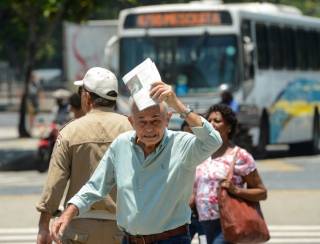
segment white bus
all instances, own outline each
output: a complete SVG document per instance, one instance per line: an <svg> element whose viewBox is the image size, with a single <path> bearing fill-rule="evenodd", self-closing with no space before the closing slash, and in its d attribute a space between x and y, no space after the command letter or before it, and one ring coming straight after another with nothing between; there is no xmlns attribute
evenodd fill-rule
<svg viewBox="0 0 320 244"><path fill-rule="evenodd" d="M149 56L155 63L164 81L172 85L179 96L188 104L199 112L203 112L211 105L219 101L220 87L227 85L240 105L239 119L242 125L248 127L254 144L262 153L269 144L286 144L293 148L303 145L312 152L317 152L319 148L320 65L320 20L302 15L300 11L293 7L263 3L227 4L216 4L206 1L188 3L147 6L127 9L120 12L117 45L112 45L113 50L117 50L119 57L117 70L120 77Z"/></svg>

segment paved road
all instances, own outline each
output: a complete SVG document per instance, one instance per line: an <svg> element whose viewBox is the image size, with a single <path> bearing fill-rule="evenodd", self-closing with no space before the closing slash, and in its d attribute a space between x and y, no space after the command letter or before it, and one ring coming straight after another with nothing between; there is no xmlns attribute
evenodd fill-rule
<svg viewBox="0 0 320 244"><path fill-rule="evenodd" d="M272 238L269 243L320 243L320 155L316 156L286 157L264 160L258 160L258 168L266 185L269 190L268 195L268 200L262 203L263 212L271 230ZM0 172L0 200L1 204L0 213L0 243L22 243L27 244L34 243L37 224L39 214L35 210L34 206L39 197L47 174L41 174L33 170L28 171L10 172ZM9 161L15 165L17 169L33 169L34 157L38 139L34 138L28 139L17 139L16 128L12 126L17 122L17 114L9 113L4 116L1 112L0 129L0 165Z"/></svg>
<svg viewBox="0 0 320 244"><path fill-rule="evenodd" d="M282 158L283 159L261 160L258 161L258 167L263 179L269 190L268 200L262 203L263 212L271 230L272 238L269 243L320 243L320 164L320 156L310 156L308 157ZM1 204L0 213L0 243L34 243L35 236L38 218L39 214L35 211L34 206L39 197L46 174L41 174L35 171L24 171L20 172L0 172L0 200Z"/></svg>
<svg viewBox="0 0 320 244"><path fill-rule="evenodd" d="M269 227L271 238L267 243L270 244L274 243L291 244L303 244L320 243L320 225L292 225L282 226L274 225ZM0 243L7 244L34 244L36 240L37 228L0 228ZM191 244L199 244L199 240L197 236L195 236ZM203 238L200 236L200 244L204 244Z"/></svg>

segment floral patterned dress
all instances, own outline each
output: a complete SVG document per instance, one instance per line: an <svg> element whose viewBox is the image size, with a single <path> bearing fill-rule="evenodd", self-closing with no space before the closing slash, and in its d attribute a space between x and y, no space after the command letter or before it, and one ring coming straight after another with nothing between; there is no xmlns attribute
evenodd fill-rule
<svg viewBox="0 0 320 244"><path fill-rule="evenodd" d="M231 150L220 157L218 157L213 159L210 157L197 167L196 172L194 187L194 191L196 202L197 209L199 216L199 221L214 220L219 218L218 199L217 197L219 184L221 180L225 179L233 160L234 155L237 153L236 163L233 176L232 181L236 186L241 187L245 187L245 183L242 177L247 175L256 169L256 164L251 154L244 149L240 148L236 146Z"/></svg>

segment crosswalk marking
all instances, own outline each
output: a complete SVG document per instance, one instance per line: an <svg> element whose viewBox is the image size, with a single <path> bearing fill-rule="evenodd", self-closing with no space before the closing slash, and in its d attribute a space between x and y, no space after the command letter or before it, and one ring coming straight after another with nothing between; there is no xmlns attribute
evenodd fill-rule
<svg viewBox="0 0 320 244"><path fill-rule="evenodd" d="M0 185L1 187L10 186L42 186L44 183L46 178L46 174L41 174L36 171L31 171L29 172L0 172Z"/></svg>
<svg viewBox="0 0 320 244"><path fill-rule="evenodd" d="M296 243L300 244L307 243L316 243L320 244L320 225L272 225L274 226L269 226L271 237L270 241L267 243L281 243L292 244Z"/></svg>
<svg viewBox="0 0 320 244"><path fill-rule="evenodd" d="M320 225L271 225L269 227L271 238L268 244L276 243L287 244L302 244L307 243L311 244L315 243L320 244ZM36 242L37 232L37 228L0 228L0 244L33 244ZM192 244L199 244L197 236L193 239Z"/></svg>
<svg viewBox="0 0 320 244"><path fill-rule="evenodd" d="M299 230L316 231L320 231L320 225L272 225L267 228L271 231L282 230Z"/></svg>
<svg viewBox="0 0 320 244"><path fill-rule="evenodd" d="M34 244L36 241L37 232L37 228L1 228L0 231L0 243L3 244Z"/></svg>

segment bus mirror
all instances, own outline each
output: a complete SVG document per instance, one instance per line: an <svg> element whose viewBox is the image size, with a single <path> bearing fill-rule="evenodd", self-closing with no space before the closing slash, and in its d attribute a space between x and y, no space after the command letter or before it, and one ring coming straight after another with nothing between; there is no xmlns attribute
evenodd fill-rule
<svg viewBox="0 0 320 244"><path fill-rule="evenodd" d="M253 62L252 57L254 49L254 44L249 36L244 36L243 38L243 42L244 58L245 58L244 60L247 66L248 65L252 65Z"/></svg>
<svg viewBox="0 0 320 244"><path fill-rule="evenodd" d="M105 61L105 66L116 74L118 74L119 68L118 70L119 58L119 40L118 36L112 36L107 42L105 48L105 58L104 63Z"/></svg>
<svg viewBox="0 0 320 244"><path fill-rule="evenodd" d="M243 39L243 53L244 73L244 78L245 80L249 80L253 78L254 76L254 60L253 62L254 54L253 56L254 48L254 44L249 36L244 36Z"/></svg>

